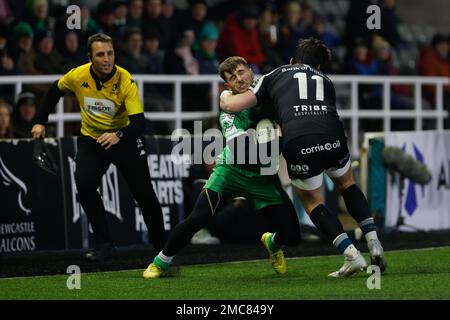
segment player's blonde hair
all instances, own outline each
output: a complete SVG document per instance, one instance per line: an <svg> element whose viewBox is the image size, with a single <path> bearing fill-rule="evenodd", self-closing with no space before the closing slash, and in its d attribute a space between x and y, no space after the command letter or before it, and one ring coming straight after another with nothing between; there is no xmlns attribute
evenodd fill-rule
<svg viewBox="0 0 450 320"><path fill-rule="evenodd" d="M235 71L238 66L243 65L249 68L248 62L242 57L238 56L232 56L230 57L229 57L221 63L220 62L219 69L219 73L221 78L226 82L227 82L227 80L225 76L225 72L231 74Z"/></svg>

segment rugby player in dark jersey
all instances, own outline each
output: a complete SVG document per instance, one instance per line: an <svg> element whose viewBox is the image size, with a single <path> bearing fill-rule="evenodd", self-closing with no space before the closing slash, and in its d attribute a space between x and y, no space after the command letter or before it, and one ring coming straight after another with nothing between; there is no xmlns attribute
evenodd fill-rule
<svg viewBox="0 0 450 320"><path fill-rule="evenodd" d="M221 95L220 104L223 111L236 112L258 105L273 112L273 118L281 127L283 138L282 152L287 162L288 173L306 211L317 228L327 235L334 245L345 257L344 265L338 270L328 275L334 277L348 276L367 268L367 262L348 237L336 215L331 213L324 204L322 185L324 171L330 177L343 197L349 213L358 223L366 238L372 263L378 265L383 272L386 266L383 249L377 235L376 227L365 196L355 182L352 171L349 151L343 125L337 113L335 90L332 81L320 71L330 62L331 52L320 40L309 38L300 42L289 65L284 65L261 77L256 86L244 93L233 95L225 93Z"/></svg>

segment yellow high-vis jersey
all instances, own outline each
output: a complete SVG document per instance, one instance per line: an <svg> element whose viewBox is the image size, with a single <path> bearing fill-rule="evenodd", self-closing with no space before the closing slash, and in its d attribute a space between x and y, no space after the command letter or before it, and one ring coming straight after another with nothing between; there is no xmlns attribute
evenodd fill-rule
<svg viewBox="0 0 450 320"><path fill-rule="evenodd" d="M65 93L72 92L75 94L80 105L82 120L81 133L96 139L106 132L114 132L128 125L129 121L128 116L134 114L143 113L143 108L139 96L137 85L128 71L118 66L115 66L113 73L102 82L94 79L93 71L91 69L91 63L88 63L73 69L58 80L58 88Z"/></svg>

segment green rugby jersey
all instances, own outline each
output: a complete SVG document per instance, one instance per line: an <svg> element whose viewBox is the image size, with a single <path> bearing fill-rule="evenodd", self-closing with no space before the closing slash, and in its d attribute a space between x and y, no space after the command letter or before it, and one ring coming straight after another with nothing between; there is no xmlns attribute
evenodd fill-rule
<svg viewBox="0 0 450 320"><path fill-rule="evenodd" d="M210 176L204 187L220 194L228 199L232 199L236 197L244 197L252 201L257 211L267 206L276 204L290 202L289 198L282 187L276 171L271 175L262 175L262 166L257 164L251 165L242 165L229 163L231 158L229 146L226 146L218 158ZM259 119L257 115L253 114L251 109L232 114L222 112L219 117L223 135L228 141L244 133L256 123Z"/></svg>
<svg viewBox="0 0 450 320"><path fill-rule="evenodd" d="M254 110L252 109L247 109L237 113L229 113L222 111L219 116L219 120L223 136L227 142L245 133L250 128L255 128L256 123L259 119L253 114ZM222 152L218 157L215 164L224 164L232 166L234 169L242 171L242 173L253 176L260 175L261 167L269 167L269 164L262 165L260 164L241 165L234 163L232 157L230 149L228 145L226 145ZM239 146L235 146L239 152ZM250 137L250 139L254 139L254 137ZM253 151L257 153L257 150Z"/></svg>

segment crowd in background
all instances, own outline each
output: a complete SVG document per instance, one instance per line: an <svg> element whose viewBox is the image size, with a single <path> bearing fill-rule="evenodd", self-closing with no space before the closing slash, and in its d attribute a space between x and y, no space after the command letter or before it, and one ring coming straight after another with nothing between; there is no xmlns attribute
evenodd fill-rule
<svg viewBox="0 0 450 320"><path fill-rule="evenodd" d="M309 37L321 38L333 51L333 64L326 69L327 73L374 75L416 74L430 76L450 76L448 35L435 34L423 48L412 47L399 33L399 18L396 12L395 0L380 0L382 26L380 30L369 30L366 26L367 15L366 8L374 1L364 0L348 0L344 31L339 33L333 27L333 16L317 11L305 1L288 0L270 1L214 1L214 6L204 0L189 0L187 8L179 9L171 0L135 0L69 1L81 7L81 30L69 30L66 26L68 0L30 0L22 1L0 0L0 75L29 75L62 74L79 65L88 62L86 43L89 36L98 32L106 33L113 38L116 52L116 64L125 68L133 74L217 74L218 63L230 55L244 56L257 74L269 72L274 68L287 63L299 39ZM13 86L0 85L0 137L29 137L32 120L48 85L26 85L21 95L15 98ZM171 90L168 85L145 85L146 110L162 111L171 108ZM183 90L183 110L209 110L210 98L205 93L209 90L207 85L186 85L187 90ZM381 86L360 86L360 108L381 108L382 102ZM413 109L413 92L406 86L392 86L391 107L398 109ZM404 68L399 53L414 49L420 52L413 68ZM424 86L424 108L432 108L435 104L434 86ZM65 110L76 112L76 104L70 96L65 98ZM449 102L450 86L446 86L444 95L447 111Z"/></svg>

